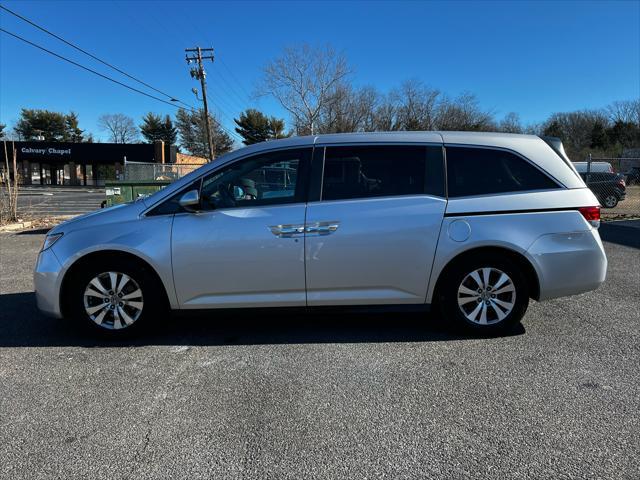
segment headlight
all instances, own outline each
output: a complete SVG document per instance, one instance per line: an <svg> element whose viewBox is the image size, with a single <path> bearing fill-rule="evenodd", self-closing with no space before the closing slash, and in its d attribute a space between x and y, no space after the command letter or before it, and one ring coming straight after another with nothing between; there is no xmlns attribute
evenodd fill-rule
<svg viewBox="0 0 640 480"><path fill-rule="evenodd" d="M47 250L49 248L57 241L63 236L63 233L58 233L56 234L46 235L41 251Z"/></svg>

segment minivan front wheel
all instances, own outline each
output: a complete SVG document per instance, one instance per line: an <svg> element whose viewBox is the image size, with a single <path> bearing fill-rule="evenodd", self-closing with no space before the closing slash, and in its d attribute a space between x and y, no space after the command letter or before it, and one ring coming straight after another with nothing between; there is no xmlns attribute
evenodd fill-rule
<svg viewBox="0 0 640 480"><path fill-rule="evenodd" d="M107 329L119 330L133 325L140 317L144 308L144 298L140 287L135 279L122 272L110 271L100 273L90 280L85 289L83 297L83 303L86 315L97 325Z"/></svg>
<svg viewBox="0 0 640 480"><path fill-rule="evenodd" d="M497 253L473 255L459 262L448 271L441 298L441 304L444 316L454 321L456 325L467 331L490 334L506 331L522 319L528 306L529 296L528 287L525 277L514 262Z"/></svg>
<svg viewBox="0 0 640 480"><path fill-rule="evenodd" d="M160 311L159 305L157 280L144 268L126 260L118 258L105 258L94 262L75 274L68 291L71 314L77 320L99 331L114 335L120 335L126 332L137 329L151 316Z"/></svg>

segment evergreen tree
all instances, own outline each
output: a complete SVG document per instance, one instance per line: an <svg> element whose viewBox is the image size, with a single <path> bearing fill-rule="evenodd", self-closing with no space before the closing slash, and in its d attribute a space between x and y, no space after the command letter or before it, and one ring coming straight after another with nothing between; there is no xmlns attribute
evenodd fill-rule
<svg viewBox="0 0 640 480"><path fill-rule="evenodd" d="M269 129L270 139L275 139L286 138L292 135L292 133L285 133L284 131L285 127L285 123L284 119L278 119L272 116L269 120Z"/></svg>
<svg viewBox="0 0 640 480"><path fill-rule="evenodd" d="M70 112L70 114L66 115L64 125L65 125L65 129L63 137L63 141L70 142L78 143L83 141L83 130L79 129L78 115L74 112Z"/></svg>
<svg viewBox="0 0 640 480"><path fill-rule="evenodd" d="M170 116L166 114L164 120L162 123L162 139L166 144L171 145L176 145L178 135L176 127L174 126Z"/></svg>
<svg viewBox="0 0 640 480"><path fill-rule="evenodd" d="M606 150L609 145L609 141L605 127L603 123L599 121L596 121L593 126L591 133L591 139L590 148L597 149Z"/></svg>
<svg viewBox="0 0 640 480"><path fill-rule="evenodd" d="M73 112L67 115L62 113L39 109L23 109L21 111L21 116L16 125L15 130L18 136L24 140L34 140L42 135L45 141L58 142L62 141L75 142L81 142L83 139L83 132L78 125L78 116Z"/></svg>
<svg viewBox="0 0 640 480"><path fill-rule="evenodd" d="M277 138L283 138L287 136L284 132L284 120L273 117L268 117L261 112L255 109L248 109L244 112L242 112L239 118L234 120L237 126L234 130L242 136L244 145L248 145Z"/></svg>
<svg viewBox="0 0 640 480"><path fill-rule="evenodd" d="M177 131L169 115L165 115L164 119L159 115L149 112L143 118L143 122L140 126L140 131L145 140L149 143L153 143L160 140L170 145L175 145L177 138Z"/></svg>
<svg viewBox="0 0 640 480"><path fill-rule="evenodd" d="M184 109L179 109L176 116L176 125L180 138L180 146L193 155L202 157L209 158L209 154L205 124L204 113L202 109L195 111L188 111ZM221 127L217 120L210 115L211 130L213 147L214 151L212 156L215 158L229 151L233 148L233 140Z"/></svg>
<svg viewBox="0 0 640 480"><path fill-rule="evenodd" d="M149 143L153 143L158 140L163 140L164 134L164 127L163 122L161 116L150 112L143 117L143 122L140 126L140 131L145 140Z"/></svg>

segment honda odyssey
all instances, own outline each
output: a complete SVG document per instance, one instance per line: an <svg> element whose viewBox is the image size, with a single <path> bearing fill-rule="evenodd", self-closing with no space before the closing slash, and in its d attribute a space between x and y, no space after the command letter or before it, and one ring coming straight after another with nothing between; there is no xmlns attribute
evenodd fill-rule
<svg viewBox="0 0 640 480"><path fill-rule="evenodd" d="M105 331L124 331L158 319L164 308L176 310L259 307L310 307L360 305L438 305L445 319L472 331L494 333L521 321L530 299L543 300L595 290L605 279L607 261L599 235L600 207L594 194L588 189L556 139L525 135L455 132L396 132L318 135L265 142L234 151L197 170L147 198L95 212L62 223L49 232L37 260L34 277L38 307L49 315L70 317Z"/></svg>

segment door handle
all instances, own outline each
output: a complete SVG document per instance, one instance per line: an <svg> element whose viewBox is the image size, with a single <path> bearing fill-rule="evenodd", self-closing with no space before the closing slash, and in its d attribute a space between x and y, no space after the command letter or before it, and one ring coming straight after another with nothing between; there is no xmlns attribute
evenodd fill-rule
<svg viewBox="0 0 640 480"><path fill-rule="evenodd" d="M276 225L269 227L270 231L277 237L282 238L291 237L298 234L303 234L305 230L303 225Z"/></svg>
<svg viewBox="0 0 640 480"><path fill-rule="evenodd" d="M311 234L326 235L330 234L334 232L338 229L340 222L334 221L330 221L326 222L314 222L306 226L304 230L306 234Z"/></svg>

